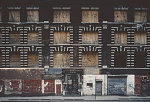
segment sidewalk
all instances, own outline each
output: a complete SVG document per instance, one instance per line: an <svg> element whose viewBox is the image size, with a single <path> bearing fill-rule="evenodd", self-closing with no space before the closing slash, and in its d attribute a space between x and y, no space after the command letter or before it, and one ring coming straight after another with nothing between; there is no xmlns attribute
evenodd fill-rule
<svg viewBox="0 0 150 102"><path fill-rule="evenodd" d="M87 101L85 100L90 101L96 101L94 100L105 101L103 100L108 101L114 101L125 100L123 101L128 100L135 100L133 101L138 100L138 101L141 100L150 101L150 96L143 97L139 96L96 96L96 98L95 100L95 96L82 96L72 97L68 96L70 97L64 96L41 96L25 97L13 96L11 97L0 97L0 101L12 101L10 100L14 101L12 100L23 101L37 101L42 100L40 101L45 100L45 101L48 100L46 101L51 100L73 100L80 101L84 100Z"/></svg>

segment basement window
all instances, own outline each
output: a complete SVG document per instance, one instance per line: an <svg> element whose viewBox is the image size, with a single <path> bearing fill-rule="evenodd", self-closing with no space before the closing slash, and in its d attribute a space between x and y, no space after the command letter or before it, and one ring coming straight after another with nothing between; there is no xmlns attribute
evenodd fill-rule
<svg viewBox="0 0 150 102"><path fill-rule="evenodd" d="M87 87L92 88L93 87L93 83L87 83Z"/></svg>

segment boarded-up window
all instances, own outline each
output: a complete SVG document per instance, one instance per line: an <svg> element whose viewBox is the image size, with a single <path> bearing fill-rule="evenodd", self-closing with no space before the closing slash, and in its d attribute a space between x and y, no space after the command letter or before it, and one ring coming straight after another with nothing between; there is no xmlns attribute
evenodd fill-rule
<svg viewBox="0 0 150 102"><path fill-rule="evenodd" d="M134 67L137 68L141 68L146 67L146 55L148 55L144 52L135 52L134 55Z"/></svg>
<svg viewBox="0 0 150 102"><path fill-rule="evenodd" d="M82 55L82 67L98 67L98 53L96 52L83 52Z"/></svg>
<svg viewBox="0 0 150 102"><path fill-rule="evenodd" d="M28 32L28 44L38 44L38 33L36 32Z"/></svg>
<svg viewBox="0 0 150 102"><path fill-rule="evenodd" d="M38 22L39 20L39 11L37 10L28 10L27 13L27 22Z"/></svg>
<svg viewBox="0 0 150 102"><path fill-rule="evenodd" d="M98 32L83 32L82 35L82 43L85 44L98 44Z"/></svg>
<svg viewBox="0 0 150 102"><path fill-rule="evenodd" d="M82 22L85 23L98 23L98 11L94 10L83 10L82 13Z"/></svg>
<svg viewBox="0 0 150 102"><path fill-rule="evenodd" d="M126 59L127 53L125 52L115 52L114 61L114 67L118 68L125 67L126 67Z"/></svg>
<svg viewBox="0 0 150 102"><path fill-rule="evenodd" d="M10 44L19 44L20 42L20 33L18 32L11 32L10 35L10 42L9 40Z"/></svg>
<svg viewBox="0 0 150 102"><path fill-rule="evenodd" d="M146 44L147 42L147 33L145 32L135 32L134 37L134 43L137 44Z"/></svg>
<svg viewBox="0 0 150 102"><path fill-rule="evenodd" d="M114 38L115 42L115 44L127 44L127 33L123 32L115 32Z"/></svg>
<svg viewBox="0 0 150 102"><path fill-rule="evenodd" d="M15 68L15 67L18 68L20 67L20 53L18 52L10 52L10 67Z"/></svg>
<svg viewBox="0 0 150 102"><path fill-rule="evenodd" d="M10 11L9 12L9 21L12 22L20 22L20 11L16 10L12 10Z"/></svg>
<svg viewBox="0 0 150 102"><path fill-rule="evenodd" d="M70 32L67 32L61 31L59 32L54 32L54 44L69 44L70 42Z"/></svg>
<svg viewBox="0 0 150 102"><path fill-rule="evenodd" d="M28 52L28 67L39 67L39 57L38 52Z"/></svg>
<svg viewBox="0 0 150 102"><path fill-rule="evenodd" d="M57 10L53 12L55 13L52 15L54 15L53 18L53 22L60 22L65 23L70 22L70 11Z"/></svg>
<svg viewBox="0 0 150 102"><path fill-rule="evenodd" d="M2 67L2 52L0 50L0 67Z"/></svg>
<svg viewBox="0 0 150 102"><path fill-rule="evenodd" d="M127 22L127 11L122 10L120 11L116 10L118 11L114 11L114 22Z"/></svg>
<svg viewBox="0 0 150 102"><path fill-rule="evenodd" d="M68 52L55 52L54 55L54 67L57 68L69 68L70 66L70 53Z"/></svg>
<svg viewBox="0 0 150 102"><path fill-rule="evenodd" d="M135 11L134 16L134 22L147 22L147 11Z"/></svg>

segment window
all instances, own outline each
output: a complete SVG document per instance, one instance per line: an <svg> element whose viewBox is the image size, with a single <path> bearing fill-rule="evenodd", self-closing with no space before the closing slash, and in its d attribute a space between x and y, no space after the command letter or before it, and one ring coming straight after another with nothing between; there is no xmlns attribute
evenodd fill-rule
<svg viewBox="0 0 150 102"><path fill-rule="evenodd" d="M9 21L12 22L20 22L20 11L18 10L10 10L9 13Z"/></svg>
<svg viewBox="0 0 150 102"><path fill-rule="evenodd" d="M98 23L99 22L98 19L98 10L83 10L82 13L82 23Z"/></svg>
<svg viewBox="0 0 150 102"><path fill-rule="evenodd" d="M87 87L93 88L91 87L93 87L93 83L87 83Z"/></svg>
<svg viewBox="0 0 150 102"><path fill-rule="evenodd" d="M9 43L12 44L19 44L20 42L20 33L18 32L11 32L10 35L10 39Z"/></svg>
<svg viewBox="0 0 150 102"><path fill-rule="evenodd" d="M134 43L137 44L147 44L147 33L145 32L135 32L134 37Z"/></svg>
<svg viewBox="0 0 150 102"><path fill-rule="evenodd" d="M27 11L27 22L39 22L39 11L37 10L31 10L33 9Z"/></svg>
<svg viewBox="0 0 150 102"><path fill-rule="evenodd" d="M145 68L146 66L146 56L147 56L146 52L135 52L134 55L134 67L137 68Z"/></svg>
<svg viewBox="0 0 150 102"><path fill-rule="evenodd" d="M114 67L119 68L126 67L126 59L127 53L125 52L115 52L114 55L115 55L114 58Z"/></svg>
<svg viewBox="0 0 150 102"><path fill-rule="evenodd" d="M123 32L115 32L114 38L115 42L115 44L127 44L127 33Z"/></svg>
<svg viewBox="0 0 150 102"><path fill-rule="evenodd" d="M68 10L55 10L53 14L53 22L66 23L70 22L70 11Z"/></svg>
<svg viewBox="0 0 150 102"><path fill-rule="evenodd" d="M54 44L69 44L70 42L70 32L67 32L61 31L59 32L54 32Z"/></svg>
<svg viewBox="0 0 150 102"><path fill-rule="evenodd" d="M0 44L2 44L2 32L0 32Z"/></svg>
<svg viewBox="0 0 150 102"><path fill-rule="evenodd" d="M82 67L98 67L98 53L96 52L83 52L82 55Z"/></svg>
<svg viewBox="0 0 150 102"><path fill-rule="evenodd" d="M15 68L15 67L18 68L20 67L20 53L18 52L10 52L10 67Z"/></svg>
<svg viewBox="0 0 150 102"><path fill-rule="evenodd" d="M0 10L0 22L2 22L2 12Z"/></svg>
<svg viewBox="0 0 150 102"><path fill-rule="evenodd" d="M2 67L2 52L0 50L0 67Z"/></svg>
<svg viewBox="0 0 150 102"><path fill-rule="evenodd" d="M127 11L125 10L118 10L114 11L114 22L127 22Z"/></svg>
<svg viewBox="0 0 150 102"><path fill-rule="evenodd" d="M147 22L147 11L142 10L144 11L140 10L142 11L138 10L136 12L135 10L134 17L134 22Z"/></svg>
<svg viewBox="0 0 150 102"><path fill-rule="evenodd" d="M54 52L54 62L53 67L56 68L69 68L70 66L70 53L68 52Z"/></svg>
<svg viewBox="0 0 150 102"><path fill-rule="evenodd" d="M38 44L38 33L36 32L28 32L28 44Z"/></svg>
<svg viewBox="0 0 150 102"><path fill-rule="evenodd" d="M28 67L39 67L39 57L38 52L28 52Z"/></svg>
<svg viewBox="0 0 150 102"><path fill-rule="evenodd" d="M82 35L82 43L85 44L98 44L98 32L83 32Z"/></svg>

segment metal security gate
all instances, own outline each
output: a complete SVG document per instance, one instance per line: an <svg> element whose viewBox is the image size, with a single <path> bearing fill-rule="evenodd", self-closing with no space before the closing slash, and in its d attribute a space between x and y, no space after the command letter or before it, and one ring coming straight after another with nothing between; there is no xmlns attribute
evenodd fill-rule
<svg viewBox="0 0 150 102"><path fill-rule="evenodd" d="M125 95L126 94L127 84L127 78L125 77L109 77L108 80L108 95Z"/></svg>
<svg viewBox="0 0 150 102"><path fill-rule="evenodd" d="M102 95L102 81L96 81L96 95Z"/></svg>

